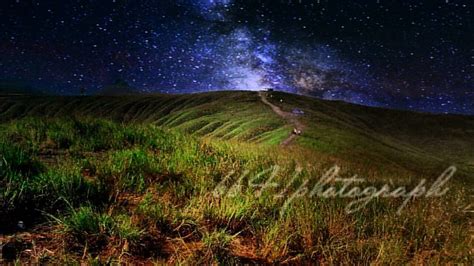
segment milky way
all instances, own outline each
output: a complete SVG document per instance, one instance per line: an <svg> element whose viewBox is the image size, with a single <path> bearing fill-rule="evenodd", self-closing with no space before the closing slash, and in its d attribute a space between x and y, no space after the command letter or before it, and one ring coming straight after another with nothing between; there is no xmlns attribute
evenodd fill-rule
<svg viewBox="0 0 474 266"><path fill-rule="evenodd" d="M91 94L121 78L140 91L175 93L227 90L258 90L269 88L334 100L341 100L366 105L434 112L474 113L473 60L472 6L470 2L452 1L366 1L359 3L352 1L298 1L243 0L83 1L27 1L18 0L1 2L0 82L9 83L22 82L49 92L65 94L78 94L82 87Z"/></svg>

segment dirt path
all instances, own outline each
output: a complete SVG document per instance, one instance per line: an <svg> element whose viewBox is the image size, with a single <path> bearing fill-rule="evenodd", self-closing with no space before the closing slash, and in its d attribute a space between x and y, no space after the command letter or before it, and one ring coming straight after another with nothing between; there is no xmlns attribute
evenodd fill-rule
<svg viewBox="0 0 474 266"><path fill-rule="evenodd" d="M281 109L281 108L269 102L267 98L267 94L268 93L260 91L259 95L263 103L271 107L272 110L278 115L291 123L295 129L301 131L302 134L305 128L304 124L301 123L293 113L286 112L282 110ZM298 135L291 133L290 134L281 144L283 146L289 145L292 141L298 137Z"/></svg>

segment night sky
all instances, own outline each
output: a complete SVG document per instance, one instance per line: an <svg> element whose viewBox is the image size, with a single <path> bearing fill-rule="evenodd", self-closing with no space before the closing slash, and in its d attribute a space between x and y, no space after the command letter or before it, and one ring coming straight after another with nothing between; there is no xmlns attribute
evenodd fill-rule
<svg viewBox="0 0 474 266"><path fill-rule="evenodd" d="M474 50L473 1L368 0L364 1L320 0L140 0L50 1L2 0L0 4L0 81L25 82L36 88L66 95L78 94L83 87L90 95L121 78L139 91L177 93L222 90L256 90L268 88L367 105L433 112L474 114Z"/></svg>

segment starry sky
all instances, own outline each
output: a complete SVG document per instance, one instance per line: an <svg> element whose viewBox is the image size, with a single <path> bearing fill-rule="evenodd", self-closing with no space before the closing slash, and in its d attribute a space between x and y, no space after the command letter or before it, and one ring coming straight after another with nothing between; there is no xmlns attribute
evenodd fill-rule
<svg viewBox="0 0 474 266"><path fill-rule="evenodd" d="M333 100L341 100L364 105L440 113L474 114L474 52L473 3L469 1L441 0L360 0L104 0L49 0L2 0L0 4L0 81L28 83L35 88L66 95L79 94L83 87L88 94L98 93L103 87L122 79L141 92L185 93L222 90L257 90L268 88Z"/></svg>

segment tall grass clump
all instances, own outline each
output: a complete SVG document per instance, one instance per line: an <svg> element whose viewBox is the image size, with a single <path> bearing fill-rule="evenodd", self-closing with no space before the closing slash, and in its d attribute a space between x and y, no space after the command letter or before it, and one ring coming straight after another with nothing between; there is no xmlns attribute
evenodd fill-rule
<svg viewBox="0 0 474 266"><path fill-rule="evenodd" d="M71 233L78 236L89 235L109 234L113 231L114 222L112 218L108 215L99 213L95 211L92 207L88 206L84 206L77 209L72 209L70 214L62 219L58 220L63 227L66 232Z"/></svg>
<svg viewBox="0 0 474 266"><path fill-rule="evenodd" d="M0 231L8 230L21 219L33 219L34 206L35 198L33 193L32 195L30 185L33 179L37 175L44 171L45 167L40 162L33 158L32 152L24 150L20 147L1 141L0 146Z"/></svg>
<svg viewBox="0 0 474 266"><path fill-rule="evenodd" d="M96 205L104 204L107 200L107 190L100 186L96 180L85 178L81 171L82 169L78 163L72 162L65 162L35 177L31 182L31 191L41 206L41 209L50 211L61 210L66 206L66 202L73 206L77 206L86 202L92 203Z"/></svg>

